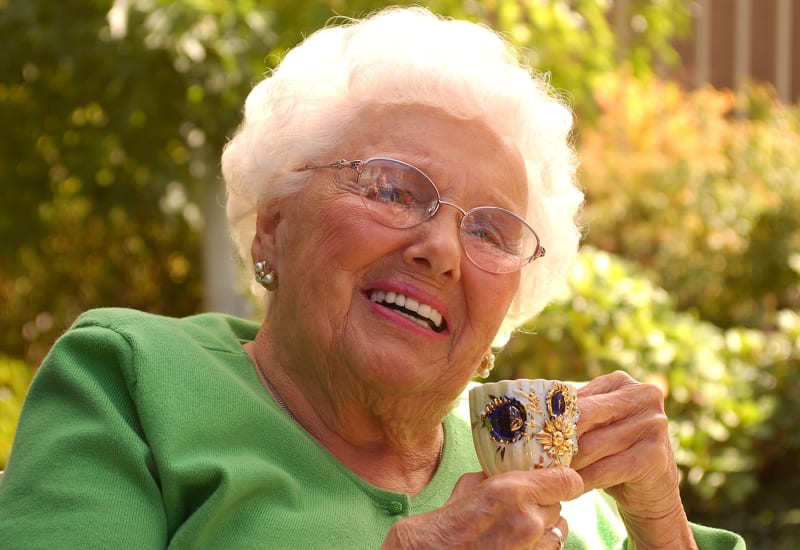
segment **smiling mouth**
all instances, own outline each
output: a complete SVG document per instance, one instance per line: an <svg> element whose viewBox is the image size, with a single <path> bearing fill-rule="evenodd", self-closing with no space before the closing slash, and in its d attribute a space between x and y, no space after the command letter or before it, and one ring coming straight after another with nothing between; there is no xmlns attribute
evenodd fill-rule
<svg viewBox="0 0 800 550"><path fill-rule="evenodd" d="M446 324L441 313L427 304L420 304L416 299L392 291L374 290L368 295L371 301L391 309L422 327L441 334L446 328Z"/></svg>

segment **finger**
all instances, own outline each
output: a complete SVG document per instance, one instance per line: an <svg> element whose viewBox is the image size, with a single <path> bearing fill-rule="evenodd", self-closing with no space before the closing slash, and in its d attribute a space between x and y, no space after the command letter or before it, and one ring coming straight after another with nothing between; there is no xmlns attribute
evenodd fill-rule
<svg viewBox="0 0 800 550"><path fill-rule="evenodd" d="M666 477L671 479L671 472L675 469L674 461L669 443L661 438L652 437L641 441L636 445L616 454L605 457L592 463L578 471L584 483L586 490L600 488L607 489L624 483L629 484L633 483L651 485Z"/></svg>
<svg viewBox="0 0 800 550"><path fill-rule="evenodd" d="M486 475L482 472L469 472L461 476L456 483L451 494L450 499L460 496L460 495L469 493L481 483L487 479Z"/></svg>
<svg viewBox="0 0 800 550"><path fill-rule="evenodd" d="M617 501L620 508L641 518L662 519L675 510L676 506L680 508L679 472L674 463L648 471L644 477L633 482L622 482L621 473L639 458L626 452L596 463L581 472L586 479L587 486L602 488Z"/></svg>
<svg viewBox="0 0 800 550"><path fill-rule="evenodd" d="M555 467L546 469L534 470L520 473L528 477L529 497L533 502L542 505L558 504L578 497L584 493L583 480L574 469L566 467Z"/></svg>
<svg viewBox="0 0 800 550"><path fill-rule="evenodd" d="M639 384L624 371L617 371L594 379L578 390L578 405L580 413L580 419L578 423L578 437L597 426L613 422L629 414L626 407L630 400L629 396L619 394L624 389Z"/></svg>
<svg viewBox="0 0 800 550"><path fill-rule="evenodd" d="M658 385L635 383L620 388L610 393L589 395L578 399L578 404L580 415L578 423L578 434L580 439L585 434L598 427L617 423L621 421L628 420L644 411L652 411L656 414L663 414L664 408L664 397Z"/></svg>
<svg viewBox="0 0 800 550"><path fill-rule="evenodd" d="M623 452L637 445L643 440L662 441L669 442L669 424L667 416L661 412L654 411L650 414L640 414L624 418L615 423L604 426L600 426L580 436L579 452L572 460L571 464L572 468L579 470L603 458ZM642 461L643 466L649 463Z"/></svg>
<svg viewBox="0 0 800 550"><path fill-rule="evenodd" d="M615 425L612 427L605 427L594 430L580 437L579 452L574 456L571 462L571 467L580 473L589 466L605 458L619 454L627 450L632 446L636 444L636 440L628 437L618 436L620 428ZM586 480L582 475L585 484ZM588 490L587 486L583 487Z"/></svg>
<svg viewBox="0 0 800 550"><path fill-rule="evenodd" d="M518 510L522 513L498 513L492 514L492 521L488 522L476 529L472 522L457 530L458 537L466 531L474 531L473 536L465 538L470 542L464 547L475 548L550 548L550 542L545 544L544 541L556 540L554 547L558 549L558 541L552 537L550 532L553 526L559 524L561 510L559 504L550 506L531 506L526 510ZM458 544L450 544L446 547L463 547ZM448 526L449 531L455 530Z"/></svg>
<svg viewBox="0 0 800 550"><path fill-rule="evenodd" d="M624 371L619 370L608 374L597 377L577 389L578 398L587 397L593 395L604 394L612 392L621 387L632 384L639 383Z"/></svg>
<svg viewBox="0 0 800 550"><path fill-rule="evenodd" d="M583 482L579 474L570 468L558 467L549 469L526 471L510 471L487 478L479 473L466 474L461 477L448 502L450 513L446 515L447 531L472 540L484 539L488 546L497 541L497 533L502 533L503 540L512 548L517 542L526 548L546 534L550 526L558 524L561 512L561 501L575 498L583 493Z"/></svg>

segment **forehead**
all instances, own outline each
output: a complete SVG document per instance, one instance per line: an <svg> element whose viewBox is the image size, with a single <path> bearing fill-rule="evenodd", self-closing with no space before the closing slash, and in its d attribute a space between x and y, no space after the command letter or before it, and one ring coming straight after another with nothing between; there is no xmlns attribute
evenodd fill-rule
<svg viewBox="0 0 800 550"><path fill-rule="evenodd" d="M431 177L444 196L455 201L464 201L467 208L483 204L503 206L524 215L527 202L527 179L525 165L517 149L510 141L499 136L482 120L460 119L433 108L421 106L365 106L360 109L338 151L345 158L366 158L378 156L390 157L415 165Z"/></svg>

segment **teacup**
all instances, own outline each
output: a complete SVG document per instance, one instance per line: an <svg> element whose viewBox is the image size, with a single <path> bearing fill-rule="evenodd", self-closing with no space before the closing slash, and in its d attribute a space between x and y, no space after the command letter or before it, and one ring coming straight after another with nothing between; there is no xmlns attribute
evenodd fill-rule
<svg viewBox="0 0 800 550"><path fill-rule="evenodd" d="M514 469L525 470L570 465L573 456L578 452L578 439L577 424L579 416L577 404L577 391L574 385L562 381L541 379L516 379L483 384L470 389L469 400L473 440L477 455L484 472L488 476Z"/></svg>

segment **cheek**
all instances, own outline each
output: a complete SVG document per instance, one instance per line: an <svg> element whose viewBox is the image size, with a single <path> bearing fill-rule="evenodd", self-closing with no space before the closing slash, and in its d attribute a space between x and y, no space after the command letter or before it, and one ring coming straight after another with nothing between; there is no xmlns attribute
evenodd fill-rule
<svg viewBox="0 0 800 550"><path fill-rule="evenodd" d="M371 219L360 203L354 205L350 201L324 209L320 214L318 227L314 228L318 235L318 253L325 257L330 266L350 272L358 271L387 253L391 247L391 237L386 233L391 231Z"/></svg>
<svg viewBox="0 0 800 550"><path fill-rule="evenodd" d="M519 287L520 275L516 273L503 275L493 275L481 272L468 278L464 277L465 289L468 309L473 322L479 320L487 325L488 330L493 336L503 320L510 305L514 298Z"/></svg>
<svg viewBox="0 0 800 550"><path fill-rule="evenodd" d="M364 267L364 265L381 254L381 232L384 228L372 220L364 211L364 207L358 198L344 196L331 200L321 201L317 208L308 206L304 211L304 223L294 225L287 238L285 249L289 255L303 255L305 268L310 270L312 265L321 265L327 275L333 275L331 270L355 272Z"/></svg>

